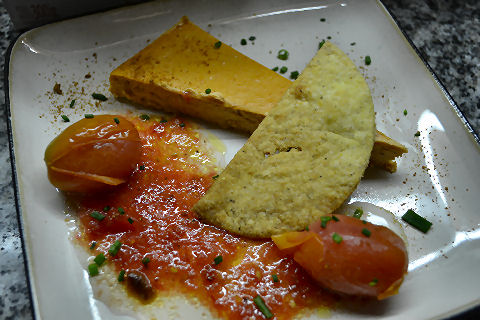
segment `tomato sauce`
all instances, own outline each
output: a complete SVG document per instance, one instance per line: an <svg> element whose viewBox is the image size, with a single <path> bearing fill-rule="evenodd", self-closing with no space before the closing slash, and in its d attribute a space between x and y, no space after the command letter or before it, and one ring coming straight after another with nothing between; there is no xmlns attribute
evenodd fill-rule
<svg viewBox="0 0 480 320"><path fill-rule="evenodd" d="M215 315L230 319L265 318L252 301L259 294L277 319L290 319L304 309L333 305L337 299L314 284L312 280L292 259L281 254L272 241L245 239L201 222L191 209L212 184L217 173L214 159L191 124L180 118L171 118L166 123L153 118L147 121L132 118L140 134L142 142L142 158L128 183L109 193L75 200L81 229L88 246L95 241L96 245L91 254L103 253L118 272L123 269L127 272L139 271L145 274L157 294L170 295L174 293L194 297L207 306ZM117 240L123 244L115 257L108 254L108 249ZM101 212L106 217L100 221L90 216L93 211ZM125 213L118 212L121 207Z"/></svg>

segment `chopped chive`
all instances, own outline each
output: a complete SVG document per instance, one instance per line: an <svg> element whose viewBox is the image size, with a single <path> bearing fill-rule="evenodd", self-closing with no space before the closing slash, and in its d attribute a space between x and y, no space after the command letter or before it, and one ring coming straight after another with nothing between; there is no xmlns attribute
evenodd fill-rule
<svg viewBox="0 0 480 320"><path fill-rule="evenodd" d="M92 114L85 114L84 117L88 119L94 118L94 115Z"/></svg>
<svg viewBox="0 0 480 320"><path fill-rule="evenodd" d="M322 228L326 228L327 222L328 222L333 219L332 218L331 216L323 216L320 218L321 222L321 226Z"/></svg>
<svg viewBox="0 0 480 320"><path fill-rule="evenodd" d="M337 223L339 220L339 218L334 215L332 215L332 220L336 221Z"/></svg>
<svg viewBox="0 0 480 320"><path fill-rule="evenodd" d="M223 42L219 41L214 44L215 49L219 49L221 47L222 43Z"/></svg>
<svg viewBox="0 0 480 320"><path fill-rule="evenodd" d="M125 275L126 271L122 269L119 273L118 278L118 282L123 282L124 280Z"/></svg>
<svg viewBox="0 0 480 320"><path fill-rule="evenodd" d="M404 108L403 114L406 116L408 113L409 112L405 109Z"/></svg>
<svg viewBox="0 0 480 320"><path fill-rule="evenodd" d="M122 244L119 240L116 240L109 249L108 251L111 256L116 256L119 251Z"/></svg>
<svg viewBox="0 0 480 320"><path fill-rule="evenodd" d="M371 63L371 57L367 55L365 58L365 63L366 65L370 65Z"/></svg>
<svg viewBox="0 0 480 320"><path fill-rule="evenodd" d="M241 39L240 44L242 45L246 45L247 44L247 40L245 39Z"/></svg>
<svg viewBox="0 0 480 320"><path fill-rule="evenodd" d="M104 101L108 100L106 96L102 94L97 93L93 93L92 96L93 98L97 100Z"/></svg>
<svg viewBox="0 0 480 320"><path fill-rule="evenodd" d="M103 253L99 253L94 259L94 262L99 266L101 266L106 259Z"/></svg>
<svg viewBox="0 0 480 320"><path fill-rule="evenodd" d="M415 228L425 233L429 230L432 225L432 223L426 219L414 212L414 211L410 209L402 216L402 220L406 221L408 223Z"/></svg>
<svg viewBox="0 0 480 320"><path fill-rule="evenodd" d="M306 226L305 229L305 231L309 231L309 226Z"/></svg>
<svg viewBox="0 0 480 320"><path fill-rule="evenodd" d="M285 66L283 66L281 67L279 72L282 74L286 73L288 70L289 69Z"/></svg>
<svg viewBox="0 0 480 320"><path fill-rule="evenodd" d="M279 282L279 279L277 275L275 274L273 274L272 277L273 282Z"/></svg>
<svg viewBox="0 0 480 320"><path fill-rule="evenodd" d="M125 210L121 207L120 208L119 206L118 211L121 215L124 215L125 214Z"/></svg>
<svg viewBox="0 0 480 320"><path fill-rule="evenodd" d="M119 124L120 123L119 119L115 117L114 119L113 119L116 124Z"/></svg>
<svg viewBox="0 0 480 320"><path fill-rule="evenodd" d="M254 36L250 36L249 39L251 41L255 41L256 39L256 37Z"/></svg>
<svg viewBox="0 0 480 320"><path fill-rule="evenodd" d="M379 279L375 278L373 280L369 282L369 286L373 286L372 287L377 285L378 284L378 280Z"/></svg>
<svg viewBox="0 0 480 320"><path fill-rule="evenodd" d="M216 257L215 256L214 260L213 260L216 265L220 264L223 260L223 257L220 255Z"/></svg>
<svg viewBox="0 0 480 320"><path fill-rule="evenodd" d="M92 211L90 214L91 217L100 221L104 219L105 217L106 216L97 211Z"/></svg>
<svg viewBox="0 0 480 320"><path fill-rule="evenodd" d="M108 212L111 208L111 207L107 205L107 207L106 205L103 209L104 212Z"/></svg>
<svg viewBox="0 0 480 320"><path fill-rule="evenodd" d="M139 168L139 170L145 170L145 165L140 165Z"/></svg>
<svg viewBox="0 0 480 320"><path fill-rule="evenodd" d="M367 221L366 220L362 220L363 225L364 224L367 224Z"/></svg>
<svg viewBox="0 0 480 320"><path fill-rule="evenodd" d="M216 175L212 177L212 179L216 179L220 176L218 175Z"/></svg>
<svg viewBox="0 0 480 320"><path fill-rule="evenodd" d="M181 127L185 127L185 123L180 123L179 126Z"/></svg>
<svg viewBox="0 0 480 320"><path fill-rule="evenodd" d="M370 237L371 233L371 231L367 230L369 229L363 228L361 232L362 232L362 234L368 237Z"/></svg>
<svg viewBox="0 0 480 320"><path fill-rule="evenodd" d="M281 60L288 60L289 54L288 50L282 49L278 51L277 58Z"/></svg>
<svg viewBox="0 0 480 320"><path fill-rule="evenodd" d="M209 88L208 87L205 91L206 94L210 94L211 93L211 89Z"/></svg>
<svg viewBox="0 0 480 320"><path fill-rule="evenodd" d="M130 217L126 220L131 224L133 224L134 220Z"/></svg>
<svg viewBox="0 0 480 320"><path fill-rule="evenodd" d="M325 22L327 20L325 18L321 18L320 20L321 22Z"/></svg>
<svg viewBox="0 0 480 320"><path fill-rule="evenodd" d="M277 66L271 69L274 71L275 71L275 72L279 70L279 67Z"/></svg>
<svg viewBox="0 0 480 320"><path fill-rule="evenodd" d="M255 304L261 313L268 319L273 317L273 314L266 305L263 299L263 298L258 295L253 299L253 300Z"/></svg>
<svg viewBox="0 0 480 320"><path fill-rule="evenodd" d="M415 137L419 137L420 136L420 132L418 130L414 135Z"/></svg>
<svg viewBox="0 0 480 320"><path fill-rule="evenodd" d="M361 208L357 208L354 212L353 217L359 219L361 218L363 214L363 210Z"/></svg>
<svg viewBox="0 0 480 320"><path fill-rule="evenodd" d="M96 245L96 241L93 241L90 246L90 250L93 250L94 249Z"/></svg>
<svg viewBox="0 0 480 320"><path fill-rule="evenodd" d="M319 49L321 49L324 44L325 44L325 40L323 40L319 43L318 48Z"/></svg>
<svg viewBox="0 0 480 320"><path fill-rule="evenodd" d="M98 275L99 274L98 265L95 263L93 263L88 265L88 269L89 275L93 277L94 276Z"/></svg>
<svg viewBox="0 0 480 320"><path fill-rule="evenodd" d="M356 45L356 42L353 42L349 44L352 46Z"/></svg>
<svg viewBox="0 0 480 320"><path fill-rule="evenodd" d="M151 261L149 257L144 257L142 260L142 265L143 263L146 267L148 264L149 262L150 264L150 260Z"/></svg>
<svg viewBox="0 0 480 320"><path fill-rule="evenodd" d="M342 242L343 239L342 238L338 233L334 232L332 236L333 241L338 244Z"/></svg>
<svg viewBox="0 0 480 320"><path fill-rule="evenodd" d="M73 108L76 101L74 98L70 103L69 107L72 108Z"/></svg>
<svg viewBox="0 0 480 320"><path fill-rule="evenodd" d="M145 120L145 121L150 119L150 116L146 114L142 114L141 116L140 114L140 119Z"/></svg>
<svg viewBox="0 0 480 320"><path fill-rule="evenodd" d="M294 71L290 73L290 79L293 79L294 80L298 78L299 74L299 73L298 71Z"/></svg>
<svg viewBox="0 0 480 320"><path fill-rule="evenodd" d="M331 36L327 36L327 40L328 38L329 40L333 38Z"/></svg>
<svg viewBox="0 0 480 320"><path fill-rule="evenodd" d="M61 115L62 118L64 122L70 122L70 119L65 115Z"/></svg>
<svg viewBox="0 0 480 320"><path fill-rule="evenodd" d="M169 121L165 119L163 119L159 121L161 122L159 123L165 123Z"/></svg>

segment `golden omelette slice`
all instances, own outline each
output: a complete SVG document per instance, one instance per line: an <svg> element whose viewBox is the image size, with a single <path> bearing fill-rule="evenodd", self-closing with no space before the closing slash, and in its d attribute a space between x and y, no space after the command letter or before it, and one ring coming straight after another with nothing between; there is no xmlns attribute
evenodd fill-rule
<svg viewBox="0 0 480 320"><path fill-rule="evenodd" d="M366 82L347 55L331 43L326 43L312 60L274 108L269 113L239 152L235 156L206 194L194 207L194 211L210 223L234 233L250 237L261 238L288 231L303 229L322 215L330 213L339 207L356 188L368 164L374 141L375 125L373 102Z"/></svg>

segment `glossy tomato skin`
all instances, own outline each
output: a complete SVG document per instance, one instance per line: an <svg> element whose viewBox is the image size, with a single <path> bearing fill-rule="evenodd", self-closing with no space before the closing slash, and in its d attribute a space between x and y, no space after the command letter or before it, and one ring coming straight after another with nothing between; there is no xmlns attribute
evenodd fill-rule
<svg viewBox="0 0 480 320"><path fill-rule="evenodd" d="M136 167L141 155L140 149L141 145L138 132L134 125L124 117L116 115L98 115L93 118L83 119L73 124L67 128L49 144L46 150L44 159L47 166L49 180L56 187L63 191L72 192L88 193L102 191L125 182Z"/></svg>
<svg viewBox="0 0 480 320"><path fill-rule="evenodd" d="M290 233L290 243L297 243L290 247L281 239L282 235L272 237L275 242L281 243L280 249L290 250L297 262L319 283L324 287L343 294L375 297L383 299L396 293L407 271L408 263L407 251L403 240L388 228L365 222L355 218L343 215L333 215L336 218L322 224L321 219L309 226L309 231L294 233ZM342 238L337 237L334 241L334 233Z"/></svg>

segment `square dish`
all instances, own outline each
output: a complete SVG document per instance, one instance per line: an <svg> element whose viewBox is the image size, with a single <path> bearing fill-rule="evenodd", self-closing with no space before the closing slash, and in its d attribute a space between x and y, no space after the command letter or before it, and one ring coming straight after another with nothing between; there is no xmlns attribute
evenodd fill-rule
<svg viewBox="0 0 480 320"><path fill-rule="evenodd" d="M480 156L478 145L452 107L447 97L381 4L375 1L307 2L292 4L287 1L277 1L273 6L247 1L239 8L235 2L216 2L188 4L184 1L167 1L120 9L45 26L22 34L12 49L9 66L9 89L11 132L14 152L18 198L35 312L39 318L118 318L104 304L93 297L84 262L72 245L65 220L63 199L48 182L42 157L48 142L66 126L61 120L59 108L75 122L85 113L123 112L134 108L111 99L98 107L88 101L88 93L95 91L108 95L108 76L113 68L142 48L185 15L218 38L268 67L274 67L281 62L275 58L277 50L284 48L290 51L289 70L301 70L314 54L319 42L328 37L351 57L369 82L377 114L377 128L408 147L409 153L400 159L398 172L392 175L370 170L350 200L370 203L389 210L398 218L411 207L434 223L432 230L426 236L405 226L410 256L409 273L399 295L381 304L372 304L362 309L336 312L331 317L432 318L447 316L479 303L478 288L480 281L471 267L480 261L477 203L476 196L480 188L480 175L477 169ZM245 141L245 136L210 128L227 145L226 162ZM82 89L87 93L77 99L78 109L66 110L68 96L79 95ZM239 40L250 35L256 35L255 45L242 47ZM61 83L65 94L60 96L51 93L55 83ZM362 61L366 55L372 56L372 64L367 67ZM180 314L187 318L195 309L188 309ZM420 138L413 135L418 131L422 132Z"/></svg>

